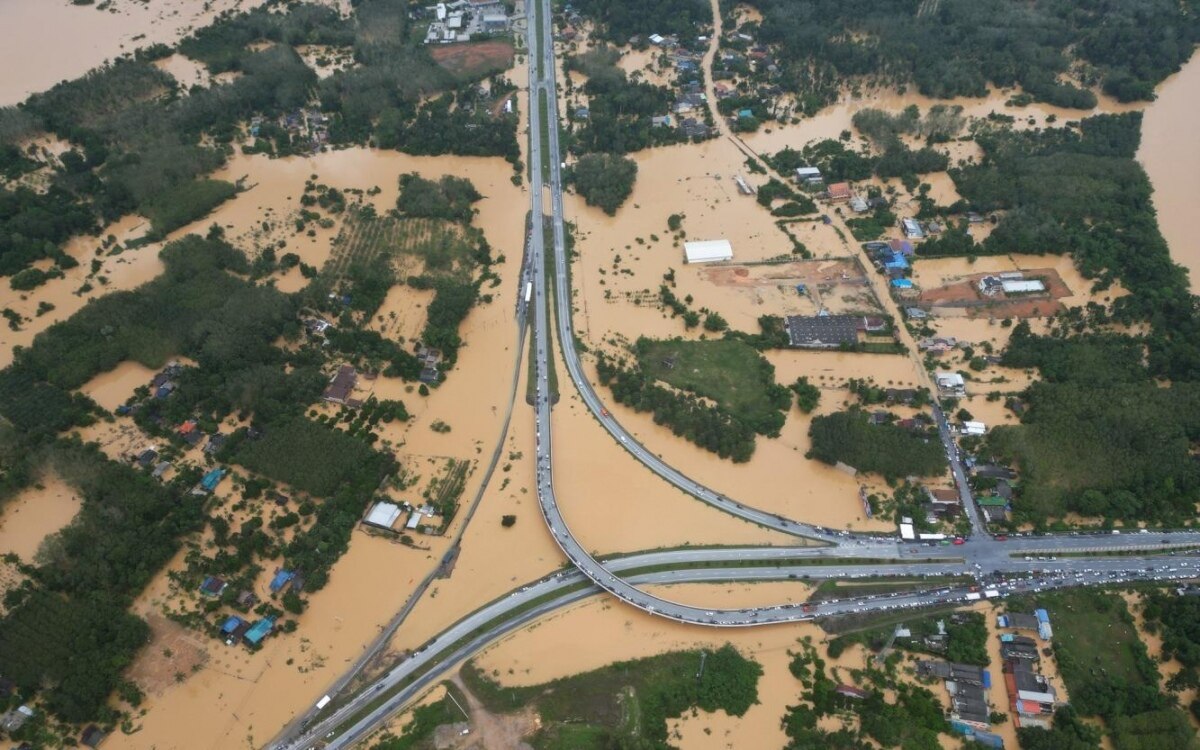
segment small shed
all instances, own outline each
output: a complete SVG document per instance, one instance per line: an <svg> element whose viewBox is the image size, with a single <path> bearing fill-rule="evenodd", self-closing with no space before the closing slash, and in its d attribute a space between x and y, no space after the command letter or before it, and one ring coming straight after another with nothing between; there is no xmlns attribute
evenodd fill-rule
<svg viewBox="0 0 1200 750"><path fill-rule="evenodd" d="M80 738L80 743L87 747L95 748L100 746L107 736L107 734L95 725L88 725L83 731Z"/></svg>

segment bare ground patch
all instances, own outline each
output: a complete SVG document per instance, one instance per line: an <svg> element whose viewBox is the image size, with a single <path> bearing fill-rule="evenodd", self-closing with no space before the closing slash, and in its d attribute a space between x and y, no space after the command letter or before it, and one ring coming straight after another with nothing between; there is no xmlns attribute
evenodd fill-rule
<svg viewBox="0 0 1200 750"><path fill-rule="evenodd" d="M468 78L478 77L491 72L497 72L508 69L512 64L514 56L514 48L510 42L498 40L479 42L431 46L430 55L440 66L457 76Z"/></svg>
<svg viewBox="0 0 1200 750"><path fill-rule="evenodd" d="M993 273L979 273L956 278L941 286L923 290L917 300L923 307L959 308L966 317L973 318L987 317L998 318L1015 317L1019 318L1049 316L1054 315L1062 309L1061 299L1073 294L1057 270L1050 268L1025 270L1023 274L1026 279L1039 279L1045 284L1046 291L1042 293L1016 296L1009 296L1002 292L995 296L988 296L981 292L978 285L980 279Z"/></svg>
<svg viewBox="0 0 1200 750"><path fill-rule="evenodd" d="M138 656L129 670L129 677L147 693L152 695L159 694L172 685L185 679L200 669L207 663L209 655L204 643L196 634L181 625L158 614L152 613L145 616L151 631L151 640Z"/></svg>

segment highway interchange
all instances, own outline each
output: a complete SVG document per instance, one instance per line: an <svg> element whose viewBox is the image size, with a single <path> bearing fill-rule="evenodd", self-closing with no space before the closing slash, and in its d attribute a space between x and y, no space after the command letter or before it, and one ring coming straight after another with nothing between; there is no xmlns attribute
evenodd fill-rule
<svg viewBox="0 0 1200 750"><path fill-rule="evenodd" d="M704 486L675 470L638 442L606 410L583 371L572 328L569 275L562 201L562 156L558 141L557 95L550 0L537 0L529 5L528 50L542 59L529 64L529 119L532 228L526 266L531 273L535 369L536 476L539 505L550 532L573 566L519 588L459 620L355 695L342 698L269 746L276 750L319 747L348 748L372 733L380 724L460 662L500 636L570 604L603 591L650 614L681 622L714 627L759 626L851 614L959 604L1025 591L1142 580L1163 581L1196 578L1200 560L1193 547L1200 545L1200 533L1177 531L1012 536L1004 541L988 536L973 502L951 429L940 408L933 409L953 474L974 530L961 544L906 542L891 536L840 531L807 524L747 506ZM543 220L544 183L541 166L544 155L549 167L557 338L571 380L592 415L633 457L657 475L701 501L756 524L817 542L822 546L711 548L645 552L604 561L596 559L577 541L562 516L554 492L552 419L549 383L550 313L548 305ZM952 586L932 579L927 590L738 609L690 607L647 592L645 586L686 582L851 579L868 576L968 576L974 583ZM542 144L542 117L548 118L548 143ZM544 92L549 111L544 114L538 100ZM540 38L534 14L542 14Z"/></svg>

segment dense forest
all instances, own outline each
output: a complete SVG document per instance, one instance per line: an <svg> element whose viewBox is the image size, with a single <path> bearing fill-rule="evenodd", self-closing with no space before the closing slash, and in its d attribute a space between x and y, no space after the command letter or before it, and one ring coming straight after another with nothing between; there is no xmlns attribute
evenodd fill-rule
<svg viewBox="0 0 1200 750"><path fill-rule="evenodd" d="M988 86L1019 86L1034 98L1057 106L1088 109L1097 101L1088 87L1096 86L1121 101L1152 99L1154 86L1181 66L1200 37L1200 15L1194 3L1177 3L1166 0L1039 0L1030 4L1013 0L942 0L930 14L921 14L912 0L750 0L763 15L757 40L779 49L780 84L801 96L802 110L810 114L832 100L850 76L892 85L914 84L921 93L932 97L983 96ZM1063 77L1074 71L1076 83Z"/></svg>
<svg viewBox="0 0 1200 750"><path fill-rule="evenodd" d="M854 407L847 411L814 417L808 431L813 445L805 456L829 464L844 463L862 472L877 473L889 479L896 479L908 476L935 476L945 471L947 464L945 455L937 438L916 435L893 424L869 424L866 413Z"/></svg>

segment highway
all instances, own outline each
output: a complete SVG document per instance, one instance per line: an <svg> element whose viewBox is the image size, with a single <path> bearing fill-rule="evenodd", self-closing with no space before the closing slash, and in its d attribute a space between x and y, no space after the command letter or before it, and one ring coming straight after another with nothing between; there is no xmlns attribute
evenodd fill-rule
<svg viewBox="0 0 1200 750"><path fill-rule="evenodd" d="M529 64L530 113L529 118L532 227L529 256L533 287L530 313L534 324L536 481L539 506L552 537L574 567L525 585L456 622L355 696L330 711L313 713L298 735L269 746L273 748L350 747L452 667L494 639L559 608L604 591L650 614L685 623L721 627L759 626L854 614L967 603L1017 592L1142 580L1163 581L1196 578L1200 557L1194 549L1165 552L1176 547L1200 546L1200 533L1184 531L1018 535L1003 540L989 536L975 508L946 417L935 407L941 439L971 518L973 534L957 543L906 542L891 536L838 531L799 522L743 505L686 477L639 443L608 413L583 372L573 333L562 196L562 157L559 143L555 68L549 0L536 0L528 9L545 17L539 40L535 21L527 23L528 49L541 56L541 65ZM763 526L823 542L825 546L713 548L645 552L599 561L576 540L560 512L554 490L553 455L554 444L549 385L549 337L555 329L567 369L584 403L605 429L638 461L670 483L710 505ZM644 591L647 585L695 581L818 579L853 579L867 576L970 576L972 584L953 587L933 583L925 590L893 595L871 595L809 604L787 603L739 609L697 607L674 602ZM556 328L551 329L545 259L542 153L549 163ZM648 571L645 567L689 565L706 567ZM541 137L543 116L549 121L547 143ZM549 111L543 113L538 98L545 92ZM1095 556L1118 551L1123 556ZM1136 555L1137 550L1164 554ZM390 692L410 680L402 690Z"/></svg>

